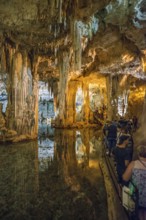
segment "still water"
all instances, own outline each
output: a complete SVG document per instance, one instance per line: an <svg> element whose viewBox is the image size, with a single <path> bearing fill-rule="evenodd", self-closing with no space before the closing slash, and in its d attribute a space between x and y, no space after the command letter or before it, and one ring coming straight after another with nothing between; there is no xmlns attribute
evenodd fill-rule
<svg viewBox="0 0 146 220"><path fill-rule="evenodd" d="M107 220L107 209L106 194L104 186L104 182L99 165L99 160L101 156L101 138L99 132L91 129L79 130L55 130L46 125L43 125L39 130L39 136L38 141L26 142L14 144L0 145L0 219L5 220L66 220Z"/></svg>

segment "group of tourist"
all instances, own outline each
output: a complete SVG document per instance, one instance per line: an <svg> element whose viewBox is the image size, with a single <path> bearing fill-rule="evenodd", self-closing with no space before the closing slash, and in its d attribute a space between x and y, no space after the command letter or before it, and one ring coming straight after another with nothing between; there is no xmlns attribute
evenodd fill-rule
<svg viewBox="0 0 146 220"><path fill-rule="evenodd" d="M123 118L121 118L117 121L107 121L103 128L104 140L107 150L107 155L115 160L116 169L117 173L119 189L119 194L121 194L121 186L128 185L130 181L131 182L133 183L138 192L138 211L139 215L138 219L141 220L146 220L146 142L141 145L137 147L138 151L138 159L134 161L132 161L133 157L133 153L134 145L132 134L136 130L138 126L138 122L136 117L134 115L133 120L126 120Z"/></svg>

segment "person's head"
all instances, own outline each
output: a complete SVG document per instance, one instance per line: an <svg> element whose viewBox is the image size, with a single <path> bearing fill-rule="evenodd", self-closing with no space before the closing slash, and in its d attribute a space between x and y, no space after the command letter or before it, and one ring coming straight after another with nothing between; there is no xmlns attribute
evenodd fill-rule
<svg viewBox="0 0 146 220"><path fill-rule="evenodd" d="M128 144L130 136L127 134L123 134L119 137L119 141L118 144L121 145L124 143L124 144Z"/></svg>
<svg viewBox="0 0 146 220"><path fill-rule="evenodd" d="M139 145L137 148L138 156L141 157L146 158L146 145Z"/></svg>

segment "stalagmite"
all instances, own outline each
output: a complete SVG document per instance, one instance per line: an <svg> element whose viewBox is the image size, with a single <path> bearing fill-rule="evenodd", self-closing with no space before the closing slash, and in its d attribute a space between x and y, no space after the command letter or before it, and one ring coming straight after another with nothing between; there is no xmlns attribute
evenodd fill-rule
<svg viewBox="0 0 146 220"><path fill-rule="evenodd" d="M66 124L70 126L73 126L76 121L76 111L75 106L76 108L75 104L76 106L75 99L76 97L77 83L76 81L70 81L68 85L68 89L69 93L66 96Z"/></svg>
<svg viewBox="0 0 146 220"><path fill-rule="evenodd" d="M59 66L60 73L59 90L59 98L58 96L59 100L59 120L62 125L64 124L65 110L65 105L67 90L68 79L69 69L69 56L68 52L63 51L63 53L64 54L60 54L60 59ZM63 57L61 57L61 55L63 55Z"/></svg>

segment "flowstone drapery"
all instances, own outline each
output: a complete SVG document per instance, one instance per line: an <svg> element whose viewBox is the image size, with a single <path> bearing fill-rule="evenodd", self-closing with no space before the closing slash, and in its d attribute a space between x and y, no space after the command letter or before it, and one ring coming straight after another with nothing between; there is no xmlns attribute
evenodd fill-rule
<svg viewBox="0 0 146 220"><path fill-rule="evenodd" d="M7 65L5 71L7 71L8 75L7 89L8 95L8 104L5 115L6 125L6 140L12 139L13 141L19 139L35 138L37 136L38 128L37 129L38 121L38 90L37 92L38 85L37 70L36 68L37 62L34 62L32 70L30 64L27 54L25 51L22 53L12 48L8 47L5 57L9 57L9 59L5 61ZM14 131L15 137L10 135L7 137L8 130Z"/></svg>

